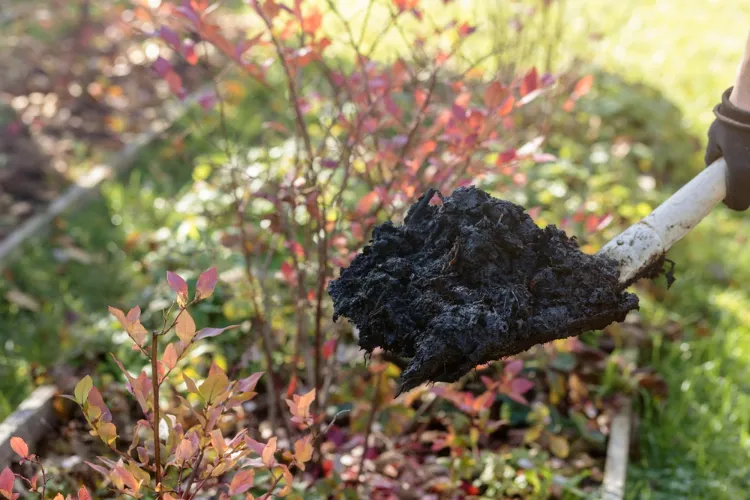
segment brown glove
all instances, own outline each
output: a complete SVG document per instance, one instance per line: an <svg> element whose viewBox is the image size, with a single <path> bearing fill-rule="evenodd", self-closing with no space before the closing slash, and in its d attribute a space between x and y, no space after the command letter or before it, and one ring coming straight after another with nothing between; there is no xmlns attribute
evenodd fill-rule
<svg viewBox="0 0 750 500"><path fill-rule="evenodd" d="M723 156L728 166L726 185L727 193L723 203L729 208L736 211L746 211L750 206L750 112L739 108L730 102L729 97L734 87L730 86L722 95L721 103L714 108L715 119L708 131L708 144L705 154L704 160L707 166Z"/></svg>

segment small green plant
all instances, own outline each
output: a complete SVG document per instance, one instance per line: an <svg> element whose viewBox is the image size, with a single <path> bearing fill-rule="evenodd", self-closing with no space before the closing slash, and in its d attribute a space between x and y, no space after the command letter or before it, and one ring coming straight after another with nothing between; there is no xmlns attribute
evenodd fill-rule
<svg viewBox="0 0 750 500"><path fill-rule="evenodd" d="M126 312L110 306L110 313L117 318L133 342L133 349L139 351L149 362L136 377L130 374L116 357L111 355L127 379L126 388L138 403L145 417L136 423L131 443L123 450L112 414L90 375L80 379L71 396L64 396L79 405L89 425L91 435L96 436L111 450L114 458L98 457L102 464L86 463L104 477L106 484L118 494L135 498L154 497L165 500L193 499L208 486L221 492L221 498L245 494L248 499L255 497L248 491L255 486L265 492L260 498L283 496L291 492L293 479L291 467L303 470L313 455L313 441L316 437L310 430L314 420L309 408L315 397L315 389L286 400L299 436L283 463L276 459L280 451L275 435L264 443L254 440L246 428L226 437L218 425L221 417L256 397L255 387L265 372L258 372L238 380L230 380L225 372L213 362L205 379L199 383L182 373L187 395L179 396L180 410L162 411L159 394L173 374L177 375L185 354L201 340L214 337L237 326L197 329L188 308L212 295L218 282L217 271L213 267L200 274L193 299L189 298L188 285L181 276L167 272L167 282L177 298L166 312L160 329L148 331L140 320L141 309L137 306ZM38 465L41 477L26 478L6 468L0 474L0 497L14 500L21 495L14 492L15 477L22 479L31 491L46 499L47 477L39 459L21 438L15 437L12 442L13 450L25 461ZM92 498L83 486L78 493L79 500ZM186 411L196 423L188 427L182 417ZM255 479L257 470L267 471L262 482ZM64 499L59 493L55 498Z"/></svg>

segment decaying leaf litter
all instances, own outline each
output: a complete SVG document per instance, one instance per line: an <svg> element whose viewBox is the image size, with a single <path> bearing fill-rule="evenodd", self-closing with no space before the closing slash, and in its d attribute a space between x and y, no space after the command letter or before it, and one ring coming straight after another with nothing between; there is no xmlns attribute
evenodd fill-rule
<svg viewBox="0 0 750 500"><path fill-rule="evenodd" d="M399 391L406 392L426 382L454 382L477 366L525 351L534 345L577 335L623 321L629 312L639 308L638 298L619 283L616 262L603 256L582 253L575 239L553 225L538 227L522 206L494 198L477 187L459 187L447 198L434 189L428 190L408 211L401 227L388 221L376 227L370 243L327 289L334 302L334 320L346 316L359 330L359 346L370 354L377 347L409 361L401 375ZM647 270L646 277L657 277L661 272L661 261L656 268ZM441 203L430 203L436 194Z"/></svg>

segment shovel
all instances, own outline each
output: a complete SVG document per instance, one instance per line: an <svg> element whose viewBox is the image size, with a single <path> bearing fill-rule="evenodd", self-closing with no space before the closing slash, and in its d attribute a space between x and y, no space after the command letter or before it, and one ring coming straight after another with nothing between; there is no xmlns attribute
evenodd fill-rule
<svg viewBox="0 0 750 500"><path fill-rule="evenodd" d="M665 254L670 248L687 234L726 197L726 161L721 157L705 169L643 219L625 230L602 247L597 254L610 258L618 264L619 282L627 286L641 273Z"/></svg>
<svg viewBox="0 0 750 500"><path fill-rule="evenodd" d="M603 328L624 320L627 314L638 307L638 298L625 290L639 278L655 278L663 272L666 253L726 197L726 162L719 158L639 222L617 235L594 255L581 252L575 240L553 226L539 228L521 206L495 198L473 187L457 189L448 197L429 189L410 209L400 228L389 222L375 228L371 242L328 288L334 303L334 320L344 315L359 328L359 346L369 352L378 347L406 362L399 385L399 393L427 382L453 382L479 365L519 353L535 345ZM441 206L431 206L430 201L435 193L443 200Z"/></svg>

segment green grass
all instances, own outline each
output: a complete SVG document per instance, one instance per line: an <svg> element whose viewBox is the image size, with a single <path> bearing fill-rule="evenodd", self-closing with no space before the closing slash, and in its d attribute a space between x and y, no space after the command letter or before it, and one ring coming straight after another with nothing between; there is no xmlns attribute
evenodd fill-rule
<svg viewBox="0 0 750 500"><path fill-rule="evenodd" d="M742 498L750 485L750 472L733 464L746 464L750 458L750 299L745 283L750 279L750 255L746 250L746 236L750 230L749 214L733 214L721 206L673 250L670 256L678 262L678 280L663 300L644 297L643 315L650 324L655 346L652 352L642 353L666 378L671 392L663 405L644 405L638 435L641 455L631 463L627 488L629 498ZM677 1L640 0L616 4L598 1L570 3L571 9L580 7L583 14L571 27L577 30L587 16L608 36L596 46L594 60L606 67L659 88L684 111L685 125L703 138L712 118L711 110L723 90L734 83L734 73L744 48L750 5L728 7L715 1L686 5ZM685 337L677 342L666 339L662 326L669 320L679 322ZM684 167L697 170L702 167L698 162ZM626 13L631 18L620 24Z"/></svg>
<svg viewBox="0 0 750 500"><path fill-rule="evenodd" d="M750 333L750 297L742 285L750 276L750 255L743 251L745 244L743 234L748 228L748 223L719 210L671 254L680 266L679 279L662 302L649 301L644 308L644 316L654 325L651 331L655 341L653 351L642 354L667 378L670 393L663 405L644 405L639 438L642 456L631 466L629 486L631 498L740 498L750 485L750 475L745 468L735 468L729 464L746 463L750 458L750 347L747 340ZM662 325L668 320L677 321L681 326L683 338L673 341L664 337Z"/></svg>

